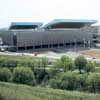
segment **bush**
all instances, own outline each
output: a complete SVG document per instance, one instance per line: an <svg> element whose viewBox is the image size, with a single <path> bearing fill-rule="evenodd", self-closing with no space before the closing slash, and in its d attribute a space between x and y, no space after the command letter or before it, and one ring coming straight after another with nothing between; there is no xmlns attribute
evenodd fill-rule
<svg viewBox="0 0 100 100"><path fill-rule="evenodd" d="M87 82L88 86L88 90L91 92L95 92L93 93L98 92L100 92L100 73L91 73L88 75Z"/></svg>
<svg viewBox="0 0 100 100"><path fill-rule="evenodd" d="M35 80L34 74L31 69L32 68L26 67L16 67L13 72L13 81L17 83L27 84L32 85L34 84Z"/></svg>
<svg viewBox="0 0 100 100"><path fill-rule="evenodd" d="M49 79L49 75L47 71L44 71L44 69L35 69L34 72L36 80L37 83L40 84L44 82L45 84Z"/></svg>
<svg viewBox="0 0 100 100"><path fill-rule="evenodd" d="M86 67L87 61L84 57L85 56L78 56L75 60L75 64L77 69L79 69L80 73L81 73L82 70Z"/></svg>
<svg viewBox="0 0 100 100"><path fill-rule="evenodd" d="M75 67L74 63L71 58L68 57L64 55L60 58L62 59L57 60L54 62L54 66L56 69L63 70L65 72L69 70L71 70L71 71L75 69Z"/></svg>
<svg viewBox="0 0 100 100"><path fill-rule="evenodd" d="M11 71L7 68L0 68L0 81L5 81L6 82L11 81L12 75Z"/></svg>
<svg viewBox="0 0 100 100"><path fill-rule="evenodd" d="M57 89L61 88L61 80L51 79L49 82L50 86L55 89Z"/></svg>
<svg viewBox="0 0 100 100"><path fill-rule="evenodd" d="M85 70L87 73L90 72L94 72L95 70L95 64L93 62L89 61L86 65Z"/></svg>
<svg viewBox="0 0 100 100"><path fill-rule="evenodd" d="M95 67L95 72L100 73L100 67Z"/></svg>
<svg viewBox="0 0 100 100"><path fill-rule="evenodd" d="M76 89L77 85L77 72L75 76L75 73L68 71L70 72L67 72L63 74L62 73L61 79L62 83L61 84L61 88L64 89L68 90L72 90Z"/></svg>
<svg viewBox="0 0 100 100"><path fill-rule="evenodd" d="M77 75L77 80L76 78L77 86L77 90L82 91L87 91L87 84L86 79L87 81L88 74L84 73L86 74L81 74Z"/></svg>
<svg viewBox="0 0 100 100"><path fill-rule="evenodd" d="M64 89L69 90L73 90L77 88L77 77L78 73L74 73L74 72L69 71L65 73L59 73L55 78L50 80L50 86L54 88Z"/></svg>
<svg viewBox="0 0 100 100"><path fill-rule="evenodd" d="M0 100L4 100L4 98L0 93Z"/></svg>
<svg viewBox="0 0 100 100"><path fill-rule="evenodd" d="M13 68L17 66L17 61L12 58L7 58L3 57L5 58L1 57L0 60L0 67L4 67Z"/></svg>

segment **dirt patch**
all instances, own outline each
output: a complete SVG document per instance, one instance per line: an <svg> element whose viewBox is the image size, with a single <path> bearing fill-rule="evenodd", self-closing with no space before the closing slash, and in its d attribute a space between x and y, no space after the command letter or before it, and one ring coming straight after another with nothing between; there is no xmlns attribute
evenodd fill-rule
<svg viewBox="0 0 100 100"><path fill-rule="evenodd" d="M84 55L88 55L93 57L96 58L94 57L99 58L100 58L100 50L84 50L79 52Z"/></svg>

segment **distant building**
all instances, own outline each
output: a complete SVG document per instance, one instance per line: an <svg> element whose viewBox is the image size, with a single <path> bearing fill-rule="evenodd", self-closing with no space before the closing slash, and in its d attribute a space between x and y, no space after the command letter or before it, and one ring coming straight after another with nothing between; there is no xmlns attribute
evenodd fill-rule
<svg viewBox="0 0 100 100"><path fill-rule="evenodd" d="M94 20L83 20L65 19L56 19L44 25L42 23L38 22L13 22L10 26L8 30L6 30L0 31L1 34L0 35L2 38L3 44L11 47L16 49L17 50L27 50L34 49L51 48L72 47L76 46L77 47L89 47L94 46L95 40L95 34L99 33L98 32L98 28L97 27L93 27L92 24L94 24L98 21Z"/></svg>

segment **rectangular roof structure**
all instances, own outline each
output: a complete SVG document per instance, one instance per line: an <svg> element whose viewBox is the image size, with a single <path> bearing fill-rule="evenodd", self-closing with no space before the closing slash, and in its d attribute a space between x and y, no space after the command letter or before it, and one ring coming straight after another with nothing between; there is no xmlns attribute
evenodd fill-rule
<svg viewBox="0 0 100 100"><path fill-rule="evenodd" d="M34 29L34 28L42 26L42 23L40 22L12 22L10 28L11 29Z"/></svg>
<svg viewBox="0 0 100 100"><path fill-rule="evenodd" d="M59 27L63 28L64 26L64 28L69 27L75 27L73 26L81 27L85 25L89 25L93 24L97 22L97 20L93 20L79 19L56 19L44 25L43 28L58 28L56 27L61 28Z"/></svg>

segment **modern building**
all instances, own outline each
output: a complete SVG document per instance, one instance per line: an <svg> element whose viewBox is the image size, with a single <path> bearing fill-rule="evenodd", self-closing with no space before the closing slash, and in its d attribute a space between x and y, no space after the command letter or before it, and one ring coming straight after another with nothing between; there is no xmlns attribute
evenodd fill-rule
<svg viewBox="0 0 100 100"><path fill-rule="evenodd" d="M21 50L30 50L46 48L59 48L64 47L68 48L76 46L77 47L89 47L94 46L95 40L95 34L99 33L98 32L98 28L95 26L91 26L97 22L96 20L85 20L67 19L57 19L45 24L38 22L15 22L11 23L10 27L6 30L1 30L0 33L0 37L2 38L3 44L4 45L10 46L12 48L20 51Z"/></svg>

